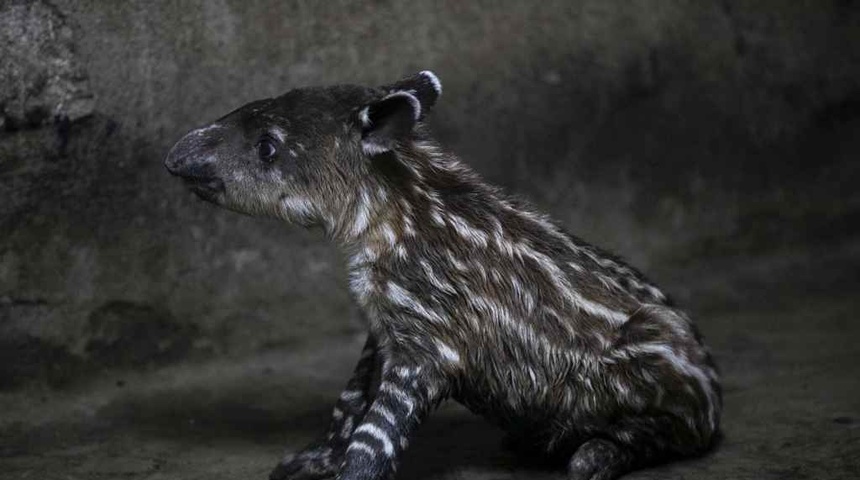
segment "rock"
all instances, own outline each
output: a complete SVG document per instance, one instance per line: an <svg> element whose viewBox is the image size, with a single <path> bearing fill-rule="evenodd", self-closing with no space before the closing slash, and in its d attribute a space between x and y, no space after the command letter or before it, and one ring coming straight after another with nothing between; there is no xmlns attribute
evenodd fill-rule
<svg viewBox="0 0 860 480"><path fill-rule="evenodd" d="M56 8L41 0L33 1L11 0L0 5L0 130L8 131L43 126L65 117L73 121L91 114L94 107L94 96L90 88L88 77L76 55L73 34L64 17Z"/></svg>

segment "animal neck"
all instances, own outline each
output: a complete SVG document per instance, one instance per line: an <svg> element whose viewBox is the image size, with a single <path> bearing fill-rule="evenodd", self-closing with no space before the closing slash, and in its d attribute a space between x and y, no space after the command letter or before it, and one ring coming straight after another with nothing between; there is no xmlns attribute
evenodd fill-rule
<svg viewBox="0 0 860 480"><path fill-rule="evenodd" d="M336 228L332 230L334 239L349 252L373 252L372 257L383 257L390 255L405 257L407 250L431 239L434 235L428 223L433 219L441 217L446 208L446 197L450 197L453 192L460 193L479 183L473 172L452 156L444 153L434 144L429 142L410 142L407 147L373 157L368 164L369 171L367 176L370 180L356 189Z"/></svg>

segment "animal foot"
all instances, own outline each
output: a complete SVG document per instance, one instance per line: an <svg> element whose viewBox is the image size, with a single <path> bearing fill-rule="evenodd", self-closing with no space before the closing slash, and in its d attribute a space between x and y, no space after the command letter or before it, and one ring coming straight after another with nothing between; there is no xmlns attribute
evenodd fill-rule
<svg viewBox="0 0 860 480"><path fill-rule="evenodd" d="M333 477L337 474L338 470L339 460L335 459L331 448L327 447L317 447L308 449L293 455L289 455L282 460L273 470L269 476L269 480L316 480Z"/></svg>
<svg viewBox="0 0 860 480"><path fill-rule="evenodd" d="M603 439L592 439L582 444L572 457L568 465L568 479L573 480L613 480L628 472L632 466L632 455L621 447L611 441Z"/></svg>

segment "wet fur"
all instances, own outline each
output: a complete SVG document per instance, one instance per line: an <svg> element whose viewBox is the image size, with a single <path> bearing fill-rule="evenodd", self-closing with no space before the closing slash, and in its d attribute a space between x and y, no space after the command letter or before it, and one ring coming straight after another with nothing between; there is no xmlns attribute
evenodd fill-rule
<svg viewBox="0 0 860 480"><path fill-rule="evenodd" d="M694 325L653 283L622 261L567 233L544 215L481 180L475 172L434 143L422 122L442 91L436 76L424 72L381 88L343 86L294 90L279 98L253 103L182 139L167 158L168 169L197 186L202 178L216 187L199 192L205 200L245 213L273 216L304 225L321 225L347 256L350 289L368 321L369 341L355 375L336 407L330 431L321 443L283 461L271 478L317 478L338 473L342 478L381 478L390 473L415 426L442 400L451 397L506 429L521 448L550 457L565 456L572 478L613 478L639 466L707 451L718 432L722 401L717 373ZM279 157L273 162L256 161L252 147L261 134L279 137Z"/></svg>

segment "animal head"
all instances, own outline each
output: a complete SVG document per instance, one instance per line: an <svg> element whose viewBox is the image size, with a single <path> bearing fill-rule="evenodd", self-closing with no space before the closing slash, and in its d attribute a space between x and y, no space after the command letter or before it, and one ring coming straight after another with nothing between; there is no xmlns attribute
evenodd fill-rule
<svg viewBox="0 0 860 480"><path fill-rule="evenodd" d="M182 178L192 191L205 200L242 213L278 217L305 225L335 223L342 217L349 215L348 210L376 181L372 165L376 159L397 154L422 137L421 122L441 94L441 83L432 72L424 71L389 85L375 88L347 85L295 89L279 97L252 102L205 126L189 132L173 146L164 162L169 172Z"/></svg>

